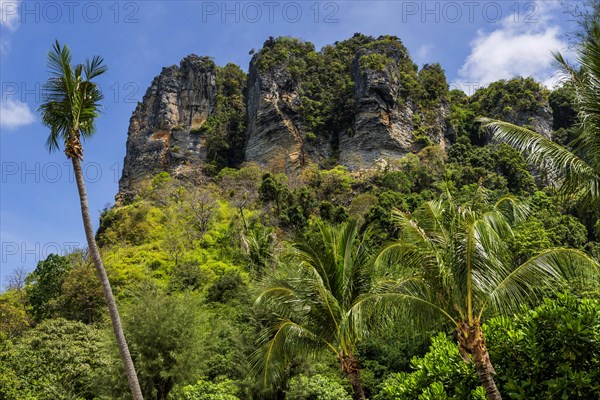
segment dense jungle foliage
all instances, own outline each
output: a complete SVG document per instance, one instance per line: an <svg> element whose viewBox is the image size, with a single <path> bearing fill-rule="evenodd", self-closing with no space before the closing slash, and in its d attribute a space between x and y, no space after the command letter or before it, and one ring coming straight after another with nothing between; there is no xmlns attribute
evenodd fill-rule
<svg viewBox="0 0 600 400"><path fill-rule="evenodd" d="M337 400L365 397L372 399L486 399L474 362L465 362L464 344L457 344L457 326L442 318L412 319L383 300L381 282L393 278L391 255L383 272L380 261L390 243L410 244L411 249L397 256L418 259L430 249L447 264L460 259L462 249L451 240L473 221L488 221L501 243L491 244L490 260L503 251L506 270L542 258L555 248L574 249L572 254L591 264L600 262L600 209L582 208L575 197L556 192L551 178L526 162L522 154L506 144L488 140L475 117L483 115L507 120L549 105L554 116L553 139L568 148L577 134L575 89L568 84L551 92L529 77L496 82L469 97L458 91L449 91L442 68L436 64L417 69L398 39L357 36L320 50L294 39L270 39L256 56L258 69L278 68L284 60L291 76L302 83L305 122L314 136L349 126L347 116L352 110L350 59L360 47L366 50L358 62L375 70L396 62L406 86L400 95L418 105L425 116L443 102L449 107L454 136L446 146L431 145L378 169L354 172L340 165L325 169L312 164L296 176L270 173L253 164L230 169L241 156L227 151L243 139L242 99L245 83L243 72L231 64L219 70L219 112L198 133L211 137L209 156L214 167L202 185L176 179L164 172L150 178L132 201L105 208L95 235L121 312L125 332L144 398L195 400L276 399ZM98 280L86 252L49 256L27 275L14 272L0 298L0 399L128 399L130 395ZM575 278L537 289L534 301L512 308L488 307L481 322L499 390L506 399L594 399L600 394L600 281L582 273ZM407 234L413 217L423 225L419 235L449 225L448 247L438 252L442 238L423 251L416 237ZM507 198L513 205L511 218L493 220L493 212ZM518 284L535 286L535 270ZM446 211L426 213L438 205ZM372 309L365 299L376 298ZM522 295L517 288L508 297Z"/></svg>
<svg viewBox="0 0 600 400"><path fill-rule="evenodd" d="M162 173L153 178L132 203L103 211L97 237L113 287L122 309L125 329L146 398L156 398L160 386L169 386L168 398L199 399L274 398L315 399L351 399L351 389L332 357L323 351L308 359L290 358L275 387L264 387L253 373L252 355L268 317L253 303L270 276L293 274L292 243L311 240L319 223L338 224L356 220L361 231L372 230L367 246L375 251L399 235L392 213L393 208L408 212L449 190L457 201L469 202L481 186L487 188L488 203L510 193L531 204L531 214L516 226L508 246L520 261L556 246L583 249L600 259L600 220L583 213L535 181L519 153L505 145L476 146L464 135L446 151L431 146L385 170L355 174L340 166L330 170L308 169L296 178L266 173L256 166L222 170L214 180L201 187L189 186ZM127 398L127 388L109 330L101 289L84 253L50 255L22 282L15 282L1 297L1 395L8 399ZM565 295L549 295L540 307L521 310L514 319L490 316L484 327L501 390L509 398L529 398L543 392L552 398L583 398L582 393L597 393L600 367L600 309L598 285L574 284L564 288ZM402 319L385 323L385 327L359 341L358 348L362 381L369 399L483 399L473 366L462 361L448 325L431 326L429 334L418 334Z"/></svg>

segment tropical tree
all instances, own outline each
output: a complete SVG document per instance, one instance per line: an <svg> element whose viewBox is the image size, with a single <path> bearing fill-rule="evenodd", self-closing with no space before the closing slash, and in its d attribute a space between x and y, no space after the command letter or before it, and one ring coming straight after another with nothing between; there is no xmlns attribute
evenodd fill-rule
<svg viewBox="0 0 600 400"><path fill-rule="evenodd" d="M343 372L349 379L353 389L355 399L366 399L360 379L359 363L356 354L356 346L367 330L367 321L377 315L367 315L366 309L356 306L370 294L373 265L373 254L367 245L369 234L359 235L356 222L352 221L337 227L319 223L315 235L294 245L293 255L294 269L286 276L273 279L256 300L256 307L269 313L272 319L260 337L261 345L254 355L255 366L265 384L273 383L281 378L286 359L294 355L313 356L324 350L332 353L337 359Z"/></svg>
<svg viewBox="0 0 600 400"><path fill-rule="evenodd" d="M560 53L555 54L556 61L561 65L568 82L575 89L575 104L577 109L579 134L568 147L564 147L541 135L525 128L505 122L484 118L479 119L485 129L491 131L496 139L505 142L526 154L528 160L545 168L552 176L562 180L564 193L577 194L585 206L600 206L600 24L596 20L586 28L587 33L579 49L577 61L581 68L577 69L568 64Z"/></svg>
<svg viewBox="0 0 600 400"><path fill-rule="evenodd" d="M50 152L60 149L59 141L64 142L64 151L67 157L72 163L80 199L81 212L89 251L101 283L111 319L112 325L133 397L136 400L143 398L130 354L123 331L114 295L95 240L81 164L83 157L82 139L90 138L95 132L95 120L99 113L100 101L103 97L101 90L92 80L108 71L101 56L95 56L84 64L71 65L71 53L68 46L61 46L57 40L48 54L48 65L50 69L50 76L44 86L44 99L40 109L42 116L42 123L51 130L46 144Z"/></svg>
<svg viewBox="0 0 600 400"><path fill-rule="evenodd" d="M595 262L583 252L571 249L558 248L546 250L520 265L515 265L506 240L512 235L511 224L524 218L528 209L512 197L504 197L491 207L486 207L485 194L481 188L472 203L467 205L456 205L449 194L438 200L426 202L412 214L395 211L394 215L400 229L400 240L385 247L377 258L376 267L382 271L377 290L380 294L377 305L400 313L409 321L414 321L417 327L428 328L442 319L454 325L461 355L466 362L474 361L479 378L489 399L502 399L493 378L494 369L488 353L481 327L482 319L487 312L507 315L517 311L522 304L531 303L539 299L549 290L559 288L564 281L572 277L587 277L597 270Z"/></svg>

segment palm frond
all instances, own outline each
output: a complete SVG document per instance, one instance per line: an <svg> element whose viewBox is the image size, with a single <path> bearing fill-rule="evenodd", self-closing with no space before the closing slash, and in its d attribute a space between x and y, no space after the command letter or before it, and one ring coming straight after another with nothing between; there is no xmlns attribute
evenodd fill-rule
<svg viewBox="0 0 600 400"><path fill-rule="evenodd" d="M596 172L600 171L600 51L600 24L594 24L590 31L588 36L581 46L579 53L578 62L581 67L580 79L575 82L574 86L576 93L578 115L581 125L581 133L575 141L575 151L583 158L594 168Z"/></svg>
<svg viewBox="0 0 600 400"><path fill-rule="evenodd" d="M91 61L87 59L85 64L84 69L85 76L88 81L94 78L107 72L108 68L104 63L104 59L96 54Z"/></svg>
<svg viewBox="0 0 600 400"><path fill-rule="evenodd" d="M541 296L549 290L558 290L561 284L577 277L588 279L600 276L600 266L584 252L573 249L556 248L547 250L532 258L508 273L487 296L487 306L504 314L509 314L517 311L522 304L529 304L540 299Z"/></svg>
<svg viewBox="0 0 600 400"><path fill-rule="evenodd" d="M66 143L75 136L77 142L80 136L85 139L93 135L95 128L95 120L98 116L99 103L103 97L101 90L91 79L107 71L101 57L95 57L84 65L79 64L73 67L71 63L72 57L68 46L61 46L57 40L48 54L48 66L50 70L50 77L44 85L43 102L39 109L42 115L42 123L50 128L50 135L45 143L50 151L58 150L61 141Z"/></svg>
<svg viewBox="0 0 600 400"><path fill-rule="evenodd" d="M324 341L311 331L295 322L287 319L282 319L270 329L263 332L259 339L260 346L251 356L253 368L253 372L260 377L263 385L268 386L281 380L285 364L286 358L296 354L305 357L310 357L319 353L324 349L334 349L330 344Z"/></svg>
<svg viewBox="0 0 600 400"><path fill-rule="evenodd" d="M512 195L505 195L498 200L494 205L493 209L501 212L510 224L517 224L521 222L525 221L530 214L530 209L528 204Z"/></svg>
<svg viewBox="0 0 600 400"><path fill-rule="evenodd" d="M587 162L558 144L532 131L509 123L479 117L478 121L484 124L484 127L492 131L496 139L507 143L518 150L524 152L528 161L539 165L560 177L564 180L564 190L571 191L583 190L595 199L600 200L600 175Z"/></svg>
<svg viewBox="0 0 600 400"><path fill-rule="evenodd" d="M448 322L457 323L456 319L448 312L447 304L441 304L436 292L430 288L425 280L416 276L410 277L391 279L383 279L375 283L373 293L360 306L373 308L383 315L393 315L411 324L416 328L424 331L431 328L432 324L440 322L440 318L444 319Z"/></svg>
<svg viewBox="0 0 600 400"><path fill-rule="evenodd" d="M365 246L369 233L359 234L357 222L352 221L338 226L319 224L317 234L309 239L296 243L291 251L289 261L293 266L287 275L271 279L254 305L271 318L263 332L261 343L261 351L257 351L256 358L264 377L270 376L279 377L287 355L309 355L327 348L337 355L344 354L354 354L359 340L367 334L366 329L372 325L367 320L386 317L369 314L356 304L358 300L367 295L372 287L371 275L373 267L371 250Z"/></svg>

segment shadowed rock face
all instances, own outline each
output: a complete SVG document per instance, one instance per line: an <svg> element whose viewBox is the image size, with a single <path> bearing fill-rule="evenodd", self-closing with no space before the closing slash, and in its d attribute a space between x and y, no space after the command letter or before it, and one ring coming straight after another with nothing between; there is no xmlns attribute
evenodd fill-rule
<svg viewBox="0 0 600 400"><path fill-rule="evenodd" d="M353 60L352 71L354 83L354 94L357 104L352 133L341 132L339 140L340 153L339 157L340 163L352 169L360 169L372 167L376 162L383 160L398 159L410 152L418 151L423 146L416 142L414 135L415 129L412 114L419 113L410 98L403 98L400 93L401 81L401 74L398 67L400 61L399 57L393 59L383 69L371 69L360 65L360 58L372 53L362 48ZM433 143L444 144L444 138L448 128L445 119L449 113L446 106L440 106L437 113L439 117L430 128L429 137Z"/></svg>
<svg viewBox="0 0 600 400"><path fill-rule="evenodd" d="M357 105L352 132L341 132L339 141L340 145L340 163L352 169L368 168L381 161L398 159L410 152L415 152L423 147L415 138L414 117L422 118L420 112L411 99L401 96L402 78L399 68L401 56L391 57L391 62L381 69L368 68L360 64L360 58L373 53L365 49L360 49L352 64L352 74L354 82L354 93ZM448 106L442 102L436 111L435 121L428 128L427 134L432 143L444 145L444 140L450 128L445 119L449 115Z"/></svg>
<svg viewBox="0 0 600 400"><path fill-rule="evenodd" d="M548 102L545 104L537 108L536 112L524 112L518 113L516 117L508 122L510 122L517 125L524 126L528 125L536 132L552 140L553 128L553 118L552 111Z"/></svg>
<svg viewBox="0 0 600 400"><path fill-rule="evenodd" d="M247 106L247 117L248 123L245 153L245 159L268 167L275 172L285 172L289 173L300 170L307 162L304 141L305 134L299 117L300 98L298 86L284 67L279 67L267 73L260 72L253 61L251 61L248 85Z"/></svg>
<svg viewBox="0 0 600 400"><path fill-rule="evenodd" d="M206 158L206 153L203 138L199 134L191 132L200 128L209 116L214 113L217 93L216 66L210 58L191 55L182 60L179 66L167 67L155 78L131 117L128 132L127 149L122 176L119 183L119 194L126 195L133 190L139 181L163 171L176 175L199 171L199 167Z"/></svg>

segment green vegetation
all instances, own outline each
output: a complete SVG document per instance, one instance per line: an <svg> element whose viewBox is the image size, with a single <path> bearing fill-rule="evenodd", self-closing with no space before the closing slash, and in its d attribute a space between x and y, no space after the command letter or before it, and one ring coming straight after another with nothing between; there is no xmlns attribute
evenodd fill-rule
<svg viewBox="0 0 600 400"><path fill-rule="evenodd" d="M475 117L483 114L527 125L518 118L548 103L555 116L553 142L541 141L563 161L577 159L594 169L597 157L577 146L596 146L593 100L591 59L582 64L582 79L550 93L530 79L517 78L493 84L470 97L448 89L442 68L435 63L418 69L397 37L373 37L358 35L315 52L313 45L289 38L271 39L254 57L259 71L278 70L300 88L302 114L317 146L332 132L348 129L353 111L352 65L358 51L366 58L355 60L362 73L385 74L402 82L398 101L413 103L413 123L424 148L382 168L355 172L344 167L308 165L296 175L276 174L251 164L240 167L236 141L243 141L245 75L232 64L219 69L217 111L196 133L206 136L211 164L201 185L177 179L163 171L144 183L129 202L104 209L94 236L88 214L90 251L48 256L27 276L18 271L8 277L6 290L0 294L0 398L10 400L56 399L99 400L132 398L112 325L117 302L142 395L147 399L170 400L303 399L456 399L595 398L600 390L600 215L582 200L595 200L588 186L569 186L568 178L580 168L566 171L567 184L559 192L547 163L534 171L520 151L504 143L490 142ZM79 129L64 131L51 114L63 110L50 101L45 105L52 149L66 139L67 155L77 164L81 155L80 135L89 135L96 115L91 107ZM440 106L449 109L450 145L443 147L428 142ZM96 272L101 255L111 286L99 281ZM113 310L106 308L105 291L114 291ZM587 123L576 119L588 112ZM55 56L65 57L62 46Z"/></svg>
<svg viewBox="0 0 600 400"><path fill-rule="evenodd" d="M202 134L206 141L207 153L207 159L213 170L208 169L204 172L215 173L225 167L236 167L243 161L243 147L245 139L245 109L244 92L246 88L246 75L236 64L227 64L224 68L217 67L217 86L218 90L214 114L210 115L200 128L191 131L195 134Z"/></svg>
<svg viewBox="0 0 600 400"><path fill-rule="evenodd" d="M514 78L507 81L500 81L492 83L488 87L477 90L471 100L475 106L476 113L479 115L488 115L491 117L510 120L516 117L518 113L534 113L548 101L549 92L539 83L530 78Z"/></svg>
<svg viewBox="0 0 600 400"><path fill-rule="evenodd" d="M554 299L546 299L539 307L519 313L514 319L500 318L493 319L484 327L490 346L491 358L498 360L496 366L498 378L510 398L529 398L533 397L556 398L592 398L599 392L600 366L598 355L600 351L600 304L597 299L583 298L566 295L561 295Z"/></svg>
<svg viewBox="0 0 600 400"><path fill-rule="evenodd" d="M406 322L398 305L387 307L368 306L367 299L395 288L376 286L380 279L367 260L391 240L403 240L408 231L398 224L396 209L422 217L424 204L450 190L455 201L468 209L479 190L480 176L467 171L476 165L482 176L495 176L494 187L486 190L491 204L510 192L530 204L531 213L520 221L509 219L514 236L503 244L514 258L511 268L556 246L586 249L595 246L594 235L572 213L572 205L549 192L506 186L512 170L498 167L498 153L507 146L478 147L469 143L459 163L434 146L382 170L358 175L340 167L329 170L309 168L292 183L286 176L269 174L254 166L224 170L200 188L175 180L165 173L158 174L130 204L105 210L97 234L106 267L123 312L123 321L145 398L197 399L274 398L349 398L354 391L347 373L341 373L341 358L326 343L355 357L348 372L357 373L366 398L409 398L421 395L454 398L482 398L474 366L463 362L455 341L437 339L431 343L431 353L426 355L429 336L449 333L449 325L430 317L424 335ZM36 342L23 339L41 337L40 326L65 318L90 330L95 335L93 367L102 369L76 398L119 398L127 394L127 386L115 349L102 296L89 261L77 254L49 257L22 283L0 295L2 336L0 350L6 399L19 399L21 393L31 393L31 398L43 398L49 386L59 385L56 393L70 393L89 378L72 377L63 383L58 372L37 383L21 378L22 369L37 370L27 359L15 358L15 349L37 353ZM520 378L518 367L505 366L495 331L508 328L491 322L497 314L493 306L485 312L492 320L481 320L500 393L510 393ZM252 373L258 344L271 344L282 317L320 335L304 342L294 341L293 330L279 337L278 357L273 357L266 387L263 374ZM330 305L337 304L335 321L342 321L358 298L364 300L365 326L355 325L360 319L345 319L352 329L334 328L318 311L325 297ZM361 274L353 275L351 286L327 286L321 266L330 266L330 273L349 271L360 264ZM299 292L286 294L295 302L280 301L283 293L259 296L273 284L285 284ZM523 317L513 318L512 330L525 330L529 311L519 307L509 309ZM594 283L560 289L593 296L599 289ZM596 369L586 363L571 367L587 381ZM399 266L382 271L392 282L403 269ZM556 339L541 337L540 343L567 343L563 335ZM569 315L586 320L585 308L575 308ZM519 166L523 161L518 153L509 152ZM349 250L352 258L341 257L345 248ZM346 221L345 228L328 225ZM40 298L40 287L48 288Z"/></svg>
<svg viewBox="0 0 600 400"><path fill-rule="evenodd" d="M361 56L359 59L359 64L362 69L368 69L378 71L382 71L393 61L389 57L383 54L373 53L372 53Z"/></svg>
<svg viewBox="0 0 600 400"><path fill-rule="evenodd" d="M1 375L0 382L0 397L8 400L50 398L60 400L93 398L95 392L94 383L97 376L106 373L110 365L109 359L102 348L102 332L96 328L79 322L57 318L44 321L12 342L1 343L0 366Z"/></svg>
<svg viewBox="0 0 600 400"><path fill-rule="evenodd" d="M442 332L432 338L429 352L422 357L414 357L411 361L410 368L414 371L392 374L382 382L379 393L375 396L373 400L449 399L461 399L486 400L485 392L479 385L474 365L465 363L460 354L457 344L450 340Z"/></svg>
<svg viewBox="0 0 600 400"><path fill-rule="evenodd" d="M422 323L429 328L436 321L427 316L445 319L455 329L461 356L467 361L473 358L479 378L489 400L501 398L493 378L494 371L481 329L481 321L486 311L506 316L515 312L520 305L537 302L545 290L560 288L559 284L578 277L592 275L597 267L596 263L583 252L563 248L547 249L519 265L515 260L507 242L513 235L511 224L520 222L528 212L524 205L510 196L503 197L491 206L486 201L484 192L480 187L469 204L457 205L448 193L439 200L426 202L412 214L399 211L395 213L401 231L398 242L385 247L379 257L386 277L381 285L382 302L406 314L407 321L413 321L418 328Z"/></svg>
<svg viewBox="0 0 600 400"><path fill-rule="evenodd" d="M371 295L372 258L373 254L367 249L368 237L358 235L356 222L342 225L336 229L320 224L315 227L316 232L295 245L295 264L300 265L300 270L283 277L275 277L257 299L256 306L274 316L261 336L262 348L256 352L256 363L260 378L266 384L279 380L285 366L284 362L290 355L299 354L307 356L315 354L320 350L332 352L338 359L341 370L348 376L356 399L365 400L364 389L360 381L358 361L356 357L356 344L367 332L368 319L377 317L365 313L361 303Z"/></svg>

